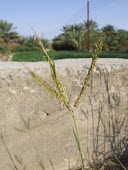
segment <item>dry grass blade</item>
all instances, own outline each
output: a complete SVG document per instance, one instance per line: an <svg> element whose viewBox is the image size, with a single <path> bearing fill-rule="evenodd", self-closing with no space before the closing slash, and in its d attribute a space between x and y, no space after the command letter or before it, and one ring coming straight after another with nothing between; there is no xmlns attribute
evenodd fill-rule
<svg viewBox="0 0 128 170"><path fill-rule="evenodd" d="M40 166L42 170L45 170L45 168L42 162L40 160L39 165Z"/></svg>
<svg viewBox="0 0 128 170"><path fill-rule="evenodd" d="M101 52L103 45L102 39L100 39L100 40L95 51L94 52L92 60L91 65L89 69L88 73L85 79L84 84L76 101L74 105L74 107L76 107L80 104L80 100L83 95L86 91L87 87L89 83L89 79L90 80L95 67L96 63L98 59L99 53Z"/></svg>
<svg viewBox="0 0 128 170"><path fill-rule="evenodd" d="M16 156L18 155L14 155L15 158L17 162L21 165L23 164L22 159L23 158Z"/></svg>
<svg viewBox="0 0 128 170"><path fill-rule="evenodd" d="M53 163L49 155L48 153L48 155L49 161L52 168L52 170L55 170Z"/></svg>
<svg viewBox="0 0 128 170"><path fill-rule="evenodd" d="M115 158L123 169L123 170L127 170L118 158L113 151L112 154L113 154Z"/></svg>
<svg viewBox="0 0 128 170"><path fill-rule="evenodd" d="M1 133L1 139L4 146L8 155L11 162L15 170L19 170L16 165L9 150L7 146L5 140L4 142L4 137L2 131Z"/></svg>
<svg viewBox="0 0 128 170"><path fill-rule="evenodd" d="M19 115L26 129L29 130L30 128L30 119L29 116L27 120L25 120L23 116L19 113Z"/></svg>

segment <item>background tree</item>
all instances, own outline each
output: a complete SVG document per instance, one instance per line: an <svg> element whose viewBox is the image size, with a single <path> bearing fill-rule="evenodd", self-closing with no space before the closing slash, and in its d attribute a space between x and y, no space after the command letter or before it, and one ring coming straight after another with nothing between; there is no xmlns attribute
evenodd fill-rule
<svg viewBox="0 0 128 170"><path fill-rule="evenodd" d="M55 37L52 41L52 43L48 42L50 41L42 37L41 39L44 44L45 48L50 49L51 49L51 44L52 44L53 49L58 50L66 50L87 51L87 41L88 29L87 31L88 26L88 22L84 21L83 23L80 23L63 26L62 30L62 33ZM95 47L95 45L99 38L99 37L101 33L104 37L104 45L103 50L106 51L124 51L122 52L128 51L128 31L122 29L116 30L113 25L107 25L105 26L100 30L96 21L90 20L89 24L90 28L90 48L92 51ZM11 51L11 52L20 51L24 51L39 50L39 47L34 36L29 36L27 37L21 36L16 32L16 28L13 24L8 22L4 20L0 20L0 52Z"/></svg>
<svg viewBox="0 0 128 170"><path fill-rule="evenodd" d="M62 30L61 29L62 33L61 34L53 39L53 45L52 45L54 49L59 50L77 50L81 48L81 43L80 45L82 37L81 36L82 34L81 33L83 29L83 25L81 24L73 24L75 25L64 26Z"/></svg>
<svg viewBox="0 0 128 170"><path fill-rule="evenodd" d="M122 29L118 29L120 30L117 30L118 42L118 51L128 51L128 31Z"/></svg>
<svg viewBox="0 0 128 170"><path fill-rule="evenodd" d="M12 23L8 23L7 21L1 20L0 21L0 38L1 38L3 42L8 43L13 42L17 42L17 41L19 38L19 36L17 32L15 31L16 27L14 27Z"/></svg>
<svg viewBox="0 0 128 170"><path fill-rule="evenodd" d="M107 25L102 28L102 32L104 37L104 50L107 51L116 51L118 47L117 48L118 44L118 37L115 29L114 26L110 25Z"/></svg>
<svg viewBox="0 0 128 170"><path fill-rule="evenodd" d="M27 37L23 36L20 36L18 43L18 46L12 50L15 52L16 51L36 51L40 50L40 48L39 44L38 44L36 39L35 36L27 36L29 37L25 36ZM49 40L42 37L41 40L43 43L46 49L51 47L50 46Z"/></svg>
<svg viewBox="0 0 128 170"><path fill-rule="evenodd" d="M63 49L70 50L87 50L87 22L83 22L85 23L81 23L72 25L64 26L62 30L60 30L64 33L62 33L58 36L53 39L53 48L57 50L65 50ZM94 46L94 45L98 39L99 33L98 28L98 24L94 21L91 20L90 24L91 34L91 48L95 47Z"/></svg>
<svg viewBox="0 0 128 170"><path fill-rule="evenodd" d="M98 31L98 25L96 21L92 20L90 20L89 23L89 27L91 31L96 30ZM83 24L84 29L87 30L88 28L88 21L84 21Z"/></svg>
<svg viewBox="0 0 128 170"><path fill-rule="evenodd" d="M12 23L8 23L8 22L4 20L0 20L0 53L5 53L3 54L8 53L10 53L12 48L16 47L18 43L19 37L18 33L15 31L16 27L14 27Z"/></svg>

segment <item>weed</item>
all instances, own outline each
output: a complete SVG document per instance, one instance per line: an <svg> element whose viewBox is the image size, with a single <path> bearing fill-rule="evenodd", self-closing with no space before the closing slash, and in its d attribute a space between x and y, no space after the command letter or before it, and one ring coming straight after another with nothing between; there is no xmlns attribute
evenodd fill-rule
<svg viewBox="0 0 128 170"><path fill-rule="evenodd" d="M85 92L87 88L89 81L92 75L94 69L100 52L101 52L103 44L101 39L98 44L96 48L96 49L92 55L92 62L86 78L85 79L84 84L78 97L76 101L75 102L74 106L71 106L68 96L65 90L64 86L60 80L60 78L57 72L56 67L54 61L48 54L43 44L40 39L34 31L37 41L41 47L42 50L50 67L52 80L50 81L53 82L53 85L52 85L48 83L35 73L30 70L29 68L25 67L32 76L33 77L39 82L41 86L52 94L58 101L64 105L67 110L67 116L69 121L71 125L75 140L77 145L81 160L82 168L84 170L85 170L84 158L81 146L78 129L75 116L74 113L74 109L79 105L81 97ZM70 114L72 118L72 122L70 119L68 115Z"/></svg>

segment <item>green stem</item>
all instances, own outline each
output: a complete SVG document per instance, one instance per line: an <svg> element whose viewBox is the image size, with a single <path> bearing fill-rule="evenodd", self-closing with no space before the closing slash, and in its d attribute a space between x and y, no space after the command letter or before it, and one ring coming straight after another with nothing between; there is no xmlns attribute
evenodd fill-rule
<svg viewBox="0 0 128 170"><path fill-rule="evenodd" d="M74 112L72 109L70 112L72 116L75 130L75 132L77 140L76 142L77 144L80 156L81 157L82 169L85 170L84 161L83 155L80 142L79 134L77 125L75 117Z"/></svg>
<svg viewBox="0 0 128 170"><path fill-rule="evenodd" d="M75 137L77 146L79 151L80 156L82 165L82 170L85 170L84 160L82 151L80 141L78 129L75 116L74 114L74 110L73 110L68 102L64 100L64 97L63 100L65 106L70 113L72 117L74 126L74 128L73 127L71 122L71 124ZM75 128L75 131L74 129Z"/></svg>

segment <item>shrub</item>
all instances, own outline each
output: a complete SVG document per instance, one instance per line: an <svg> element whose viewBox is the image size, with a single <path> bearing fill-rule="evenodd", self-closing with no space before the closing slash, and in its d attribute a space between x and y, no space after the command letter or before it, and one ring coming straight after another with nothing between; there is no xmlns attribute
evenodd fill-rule
<svg viewBox="0 0 128 170"><path fill-rule="evenodd" d="M0 53L5 54L9 52L9 50L8 46L4 44L5 45L0 45Z"/></svg>

